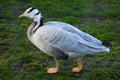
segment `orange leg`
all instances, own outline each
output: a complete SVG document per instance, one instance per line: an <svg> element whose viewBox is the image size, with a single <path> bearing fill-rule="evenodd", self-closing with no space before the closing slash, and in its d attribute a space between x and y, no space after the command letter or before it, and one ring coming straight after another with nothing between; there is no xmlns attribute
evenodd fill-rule
<svg viewBox="0 0 120 80"><path fill-rule="evenodd" d="M82 69L83 65L82 64L82 60L81 62L80 58L77 59L78 66L74 68L73 67L73 72L80 72Z"/></svg>
<svg viewBox="0 0 120 80"><path fill-rule="evenodd" d="M53 73L58 73L60 70L60 65L59 67L60 63L59 65L59 60L56 60L56 67L54 68L49 68L47 71L47 73L53 74L51 73L55 74Z"/></svg>

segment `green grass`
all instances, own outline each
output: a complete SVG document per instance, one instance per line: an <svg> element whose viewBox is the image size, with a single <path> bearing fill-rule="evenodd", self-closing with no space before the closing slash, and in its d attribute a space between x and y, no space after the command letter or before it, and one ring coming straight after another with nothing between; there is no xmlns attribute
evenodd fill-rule
<svg viewBox="0 0 120 80"><path fill-rule="evenodd" d="M58 0L43 0L45 1L39 0L36 1L32 0L10 0L8 1L0 0L0 10L1 8L0 17L0 80L119 80L120 78L120 4L119 6L120 1L118 0L62 0L64 1ZM20 19L17 17L29 7L31 7L31 6L35 7L39 9L43 15L44 19L44 21L59 21L66 22L73 25L86 32L94 36L103 41L105 41L110 42L112 46L110 47L111 51L110 53L101 53L93 55L86 55L82 60L84 64L83 70L79 73L72 73L72 67L77 65L76 61L74 60L61 61L61 69L60 73L52 75L46 73L47 69L50 67L56 66L53 58L45 54L34 46L27 38L26 35L26 31L29 25L31 24L32 20L26 19Z"/></svg>

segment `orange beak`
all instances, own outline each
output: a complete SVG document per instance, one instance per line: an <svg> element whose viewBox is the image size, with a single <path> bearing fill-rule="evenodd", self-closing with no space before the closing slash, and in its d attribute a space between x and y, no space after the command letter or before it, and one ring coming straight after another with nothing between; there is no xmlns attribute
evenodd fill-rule
<svg viewBox="0 0 120 80"><path fill-rule="evenodd" d="M20 15L19 18L24 17L25 17L25 14L24 13Z"/></svg>

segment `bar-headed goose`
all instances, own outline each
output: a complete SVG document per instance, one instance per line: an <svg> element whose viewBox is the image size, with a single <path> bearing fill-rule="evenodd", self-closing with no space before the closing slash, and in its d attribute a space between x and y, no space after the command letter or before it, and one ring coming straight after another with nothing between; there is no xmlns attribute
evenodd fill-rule
<svg viewBox="0 0 120 80"><path fill-rule="evenodd" d="M59 59L63 59L64 60L70 58L75 58L77 59L78 67L73 68L73 72L80 72L82 68L82 63L80 59L80 57L81 57L88 53L89 54L94 54L100 52L109 52L109 49L107 47L103 46L101 41L90 35L84 32L69 24L61 22L52 21L43 23L43 19L41 14L39 10L35 8L30 7L22 14L18 17L27 17L33 19L33 23L29 26L27 33L28 38L34 45L45 53L49 55L54 57L56 61L56 67L54 68L49 68L47 72L48 73L56 73L60 71L59 60Z"/></svg>

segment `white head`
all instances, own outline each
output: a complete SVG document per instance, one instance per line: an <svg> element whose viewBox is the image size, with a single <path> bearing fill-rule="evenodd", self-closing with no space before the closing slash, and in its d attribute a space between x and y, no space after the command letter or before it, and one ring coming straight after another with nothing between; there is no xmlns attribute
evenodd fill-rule
<svg viewBox="0 0 120 80"><path fill-rule="evenodd" d="M35 20L33 21L37 21L41 19L42 18L41 14L38 9L31 7L29 8L23 13L18 17L27 17L33 19Z"/></svg>

